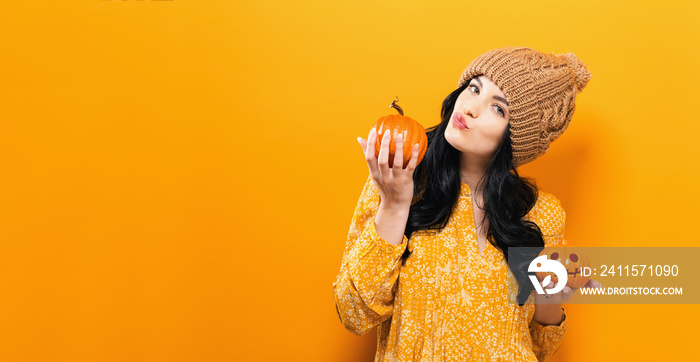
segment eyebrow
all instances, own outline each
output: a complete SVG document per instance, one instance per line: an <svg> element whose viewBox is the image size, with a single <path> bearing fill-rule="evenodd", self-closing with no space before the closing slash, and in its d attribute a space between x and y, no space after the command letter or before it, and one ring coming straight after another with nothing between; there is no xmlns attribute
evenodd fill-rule
<svg viewBox="0 0 700 362"><path fill-rule="evenodd" d="M493 98L503 102L505 105L509 106L509 104L506 99L503 98L499 96L494 96ZM483 84L479 78L478 77L473 79L479 83L479 84L482 88L483 86Z"/></svg>

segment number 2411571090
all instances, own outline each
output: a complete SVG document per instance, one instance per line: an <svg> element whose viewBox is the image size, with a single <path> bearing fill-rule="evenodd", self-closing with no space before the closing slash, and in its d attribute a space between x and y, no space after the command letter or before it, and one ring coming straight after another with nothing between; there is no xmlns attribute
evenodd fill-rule
<svg viewBox="0 0 700 362"><path fill-rule="evenodd" d="M678 265L618 265L611 265L609 266L605 265L601 265L600 269L601 271L600 276L678 276ZM583 267L581 271L581 276L589 276L591 272L590 267Z"/></svg>

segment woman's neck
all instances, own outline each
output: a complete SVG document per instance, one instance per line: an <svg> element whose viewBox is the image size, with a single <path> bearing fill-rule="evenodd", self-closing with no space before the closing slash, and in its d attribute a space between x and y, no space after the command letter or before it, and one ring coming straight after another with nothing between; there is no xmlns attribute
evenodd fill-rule
<svg viewBox="0 0 700 362"><path fill-rule="evenodd" d="M460 174L461 182L468 185L470 190L474 194L480 194L483 190L483 181L477 190L477 185L484 175L491 161L480 158L462 153L460 156Z"/></svg>

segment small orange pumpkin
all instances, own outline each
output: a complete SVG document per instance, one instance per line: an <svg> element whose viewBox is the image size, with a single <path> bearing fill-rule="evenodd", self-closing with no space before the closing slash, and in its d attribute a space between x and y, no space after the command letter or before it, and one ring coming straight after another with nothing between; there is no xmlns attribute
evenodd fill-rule
<svg viewBox="0 0 700 362"><path fill-rule="evenodd" d="M390 144L390 149L388 161L391 168L394 163L396 137L401 133L403 140L403 167L405 168L409 163L412 153L412 148L417 142L419 145L419 152L416 166L421 162L427 150L427 136L424 128L421 124L409 117L404 115L403 110L396 104L398 98L391 103L390 108L395 108L399 113L399 115L394 114L381 117L374 126L378 136L375 146L375 156L378 157L381 147L381 141L385 130L389 130L391 135Z"/></svg>
<svg viewBox="0 0 700 362"><path fill-rule="evenodd" d="M590 263L587 257L579 252L566 246L566 245L559 244L550 247L546 247L541 251L539 255L547 255L547 258L551 260L555 260L562 264L567 270L568 277L566 285L572 288L579 288L583 286L588 282L589 278L588 276L582 276L581 273L583 267L590 267ZM547 275L551 275L551 281L556 285L558 278L554 273L548 272L536 272L537 277L542 281Z"/></svg>

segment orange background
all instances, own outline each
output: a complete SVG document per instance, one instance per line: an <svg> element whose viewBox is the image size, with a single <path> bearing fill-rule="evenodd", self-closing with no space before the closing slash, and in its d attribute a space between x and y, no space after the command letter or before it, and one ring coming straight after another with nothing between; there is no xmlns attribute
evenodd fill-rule
<svg viewBox="0 0 700 362"><path fill-rule="evenodd" d="M519 169L561 200L567 214L567 239L577 246L696 246L700 125L697 114L700 54L697 1L439 1L99 1L4 0L0 12L1 95L0 100L1 217L0 224L0 361L373 361L376 332L359 337L344 329L336 316L331 285L338 270L352 213L368 171L355 137L365 135L397 95L406 113L427 127L438 122L441 102L454 88L468 62L488 49L512 45L529 46L547 52L575 52L588 66L594 76L577 100L577 112L568 130L542 158ZM698 305L569 305L569 336L552 361L647 361L697 358Z"/></svg>

